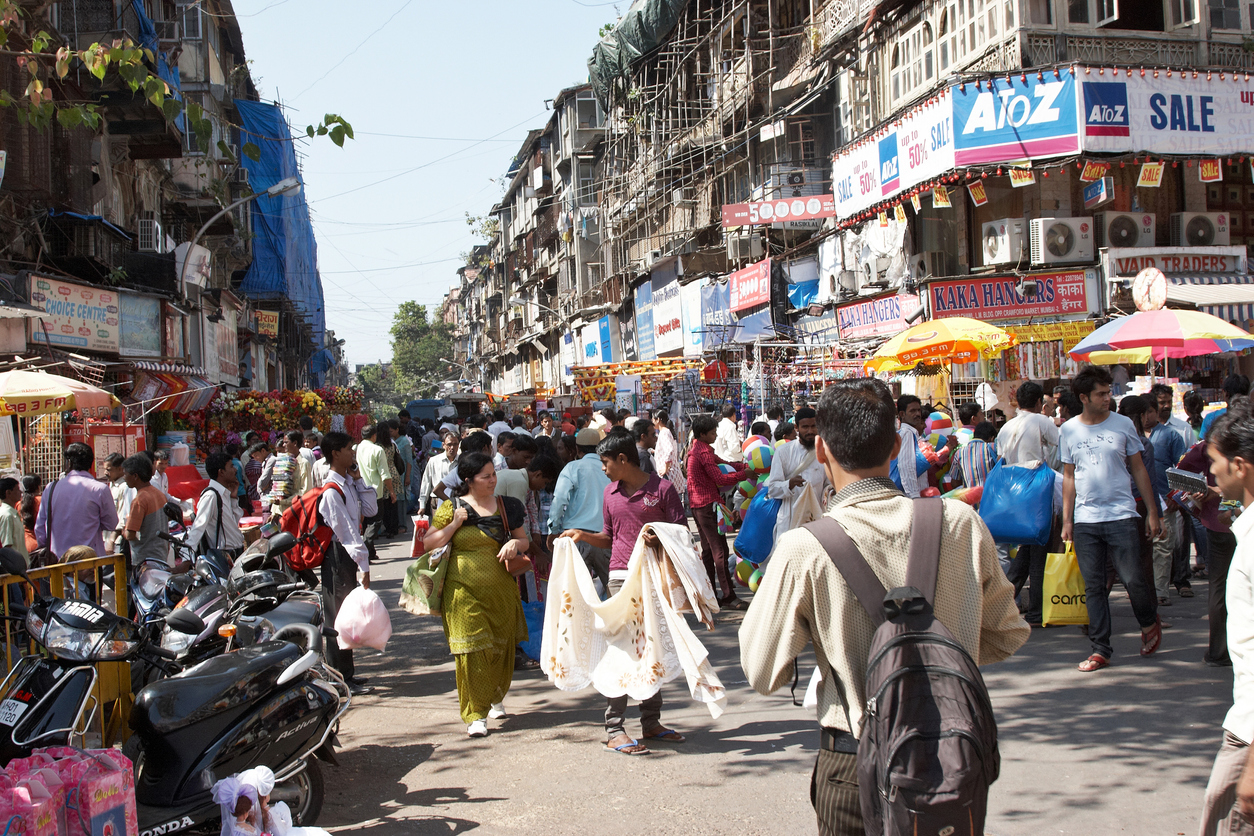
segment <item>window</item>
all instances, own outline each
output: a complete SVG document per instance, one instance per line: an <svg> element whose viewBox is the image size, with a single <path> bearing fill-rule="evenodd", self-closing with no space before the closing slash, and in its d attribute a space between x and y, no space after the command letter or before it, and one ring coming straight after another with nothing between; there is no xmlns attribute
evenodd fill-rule
<svg viewBox="0 0 1254 836"><path fill-rule="evenodd" d="M1053 15L1054 0L1029 0L1030 21L1034 24L1051 26L1054 24Z"/></svg>
<svg viewBox="0 0 1254 836"><path fill-rule="evenodd" d="M591 162L580 162L578 169L578 180L577 189L579 206L596 206L597 198L595 187L594 167Z"/></svg>
<svg viewBox="0 0 1254 836"><path fill-rule="evenodd" d="M1172 27L1174 29L1195 25L1200 21L1200 13L1196 0L1170 0Z"/></svg>
<svg viewBox="0 0 1254 836"><path fill-rule="evenodd" d="M201 19L201 10L199 5L184 6L182 18L182 36L184 40L198 40L202 38Z"/></svg>
<svg viewBox="0 0 1254 836"><path fill-rule="evenodd" d="M1016 27L1015 0L1005 0L1004 5L1005 19L1004 24L1004 31L1007 32L1013 31Z"/></svg>
<svg viewBox="0 0 1254 836"><path fill-rule="evenodd" d="M1104 26L1115 21L1119 16L1118 0L1096 0L1097 8L1097 26ZM1234 2L1239 2L1239 0L1234 0Z"/></svg>
<svg viewBox="0 0 1254 836"><path fill-rule="evenodd" d="M933 51L934 41L931 24L925 21L903 34L894 47L890 67L892 98L895 104L907 99L917 90L932 83L936 74Z"/></svg>
<svg viewBox="0 0 1254 836"><path fill-rule="evenodd" d="M1071 23L1082 23L1086 24L1090 22L1089 11L1089 0L1067 0L1068 4L1068 21Z"/></svg>
<svg viewBox="0 0 1254 836"><path fill-rule="evenodd" d="M601 127L603 122L601 109L592 91L582 91L577 94L576 105L577 129L582 130L595 129Z"/></svg>
<svg viewBox="0 0 1254 836"><path fill-rule="evenodd" d="M939 60L941 73L948 69L952 58L957 58L952 53L952 46L953 38L949 37L950 23L950 9L943 11L940 19L939 32Z"/></svg>
<svg viewBox="0 0 1254 836"><path fill-rule="evenodd" d="M1209 11L1210 25L1212 29L1241 29L1240 14L1240 0L1209 0Z"/></svg>

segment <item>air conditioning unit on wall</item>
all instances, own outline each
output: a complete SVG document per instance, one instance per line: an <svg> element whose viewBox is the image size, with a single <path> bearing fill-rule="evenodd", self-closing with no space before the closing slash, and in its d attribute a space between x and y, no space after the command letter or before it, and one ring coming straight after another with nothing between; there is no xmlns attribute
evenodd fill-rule
<svg viewBox="0 0 1254 836"><path fill-rule="evenodd" d="M1095 226L1096 244L1097 248L1108 247L1151 247L1155 245L1156 224L1154 213L1132 213L1102 212L1094 217Z"/></svg>
<svg viewBox="0 0 1254 836"><path fill-rule="evenodd" d="M982 227L983 257L984 264L1018 263L1022 259L1024 220L1020 218L1006 218L985 223Z"/></svg>
<svg viewBox="0 0 1254 836"><path fill-rule="evenodd" d="M1030 244L1031 260L1033 264L1074 263L1091 262L1094 257L1093 219L1089 217L1074 217L1070 218L1046 218L1032 219L1030 223Z"/></svg>
<svg viewBox="0 0 1254 836"><path fill-rule="evenodd" d="M943 276L947 275L947 263L946 254L941 251L925 251L911 256L909 260L909 273L912 278L918 279Z"/></svg>
<svg viewBox="0 0 1254 836"><path fill-rule="evenodd" d="M1170 215L1170 240L1172 246L1225 246L1230 244L1229 215L1225 212L1206 213L1182 212Z"/></svg>
<svg viewBox="0 0 1254 836"><path fill-rule="evenodd" d="M734 262L742 262L761 258L763 254L762 236L755 234L731 236L727 239L727 258Z"/></svg>

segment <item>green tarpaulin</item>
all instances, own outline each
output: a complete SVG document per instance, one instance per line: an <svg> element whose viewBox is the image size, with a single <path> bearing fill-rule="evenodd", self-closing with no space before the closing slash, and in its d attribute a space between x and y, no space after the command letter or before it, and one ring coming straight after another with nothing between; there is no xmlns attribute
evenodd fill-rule
<svg viewBox="0 0 1254 836"><path fill-rule="evenodd" d="M659 46L675 27L689 0L636 0L611 32L601 39L588 62L590 78L595 94L603 107L608 108L610 90L615 82L625 80L633 63Z"/></svg>

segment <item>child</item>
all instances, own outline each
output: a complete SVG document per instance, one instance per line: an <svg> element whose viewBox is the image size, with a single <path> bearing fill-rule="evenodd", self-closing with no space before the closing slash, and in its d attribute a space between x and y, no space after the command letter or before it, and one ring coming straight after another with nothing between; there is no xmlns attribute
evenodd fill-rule
<svg viewBox="0 0 1254 836"><path fill-rule="evenodd" d="M258 483L264 470L264 466L269 454L267 445L263 442L257 442L248 447L246 455L248 460L245 466L245 475L247 487L247 496L251 501L260 503L261 497Z"/></svg>

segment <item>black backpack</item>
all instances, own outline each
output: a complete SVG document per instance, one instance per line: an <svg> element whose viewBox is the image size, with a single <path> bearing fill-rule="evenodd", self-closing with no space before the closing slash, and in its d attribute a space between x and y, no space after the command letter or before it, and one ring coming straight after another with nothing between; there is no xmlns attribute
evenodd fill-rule
<svg viewBox="0 0 1254 836"><path fill-rule="evenodd" d="M906 834L983 835L989 785L997 779L1000 766L995 719L988 694L977 665L933 613L938 568L943 502L938 498L915 499L906 585L888 592L841 525L829 516L804 526L819 540L877 627L869 652L866 676L867 705L859 741L857 767L863 817L867 836Z"/></svg>

